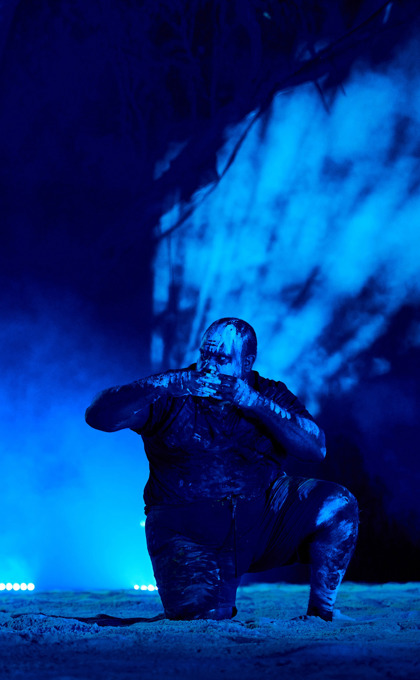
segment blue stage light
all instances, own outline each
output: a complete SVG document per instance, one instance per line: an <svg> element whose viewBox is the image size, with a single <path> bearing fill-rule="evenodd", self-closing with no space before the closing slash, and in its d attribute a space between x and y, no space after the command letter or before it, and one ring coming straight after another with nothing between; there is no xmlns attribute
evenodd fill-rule
<svg viewBox="0 0 420 680"><path fill-rule="evenodd" d="M2 582L0 584L0 592L5 590L10 591L27 591L27 590L31 591L35 589L35 585L32 583L27 584L23 582L22 583L14 582L15 583L9 582L6 583Z"/></svg>

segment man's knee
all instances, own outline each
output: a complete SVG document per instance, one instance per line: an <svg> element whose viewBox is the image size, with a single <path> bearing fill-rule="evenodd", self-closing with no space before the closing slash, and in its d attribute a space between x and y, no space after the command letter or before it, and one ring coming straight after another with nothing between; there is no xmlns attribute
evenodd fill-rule
<svg viewBox="0 0 420 680"><path fill-rule="evenodd" d="M352 493L346 488L338 484L333 484L327 495L321 504L317 515L316 522L317 526L333 523L339 520L344 520L353 523L357 526L358 520L358 504L356 499Z"/></svg>
<svg viewBox="0 0 420 680"><path fill-rule="evenodd" d="M210 570L206 573L202 573L198 582L186 584L186 573L182 573L183 579L176 578L177 574L173 574L172 580L159 582L159 592L165 612L166 617L171 620L224 619L230 619L236 614L235 599L237 583L223 582Z"/></svg>

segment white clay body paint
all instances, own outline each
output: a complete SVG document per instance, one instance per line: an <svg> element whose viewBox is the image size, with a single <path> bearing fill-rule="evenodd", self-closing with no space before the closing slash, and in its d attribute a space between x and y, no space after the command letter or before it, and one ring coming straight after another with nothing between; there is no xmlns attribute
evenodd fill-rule
<svg viewBox="0 0 420 680"><path fill-rule="evenodd" d="M313 435L318 437L320 432L318 426L312 421L306 418L300 417L301 416L296 416L296 420L298 425L308 433Z"/></svg>
<svg viewBox="0 0 420 680"><path fill-rule="evenodd" d="M154 381L153 381L155 386L159 386L161 387L168 388L170 383L171 378L171 374L172 373L168 372L166 373L162 373L155 377Z"/></svg>
<svg viewBox="0 0 420 680"><path fill-rule="evenodd" d="M340 585L345 572L344 568L343 570L338 569L336 575L336 579L333 587L327 585L329 578L329 571L327 567L324 567L319 570L319 574L321 577L320 582L326 585L321 586L321 584L317 589L317 593L318 597L324 601L328 606L332 608L335 603L338 592L339 585Z"/></svg>
<svg viewBox="0 0 420 680"><path fill-rule="evenodd" d="M316 521L317 526L324 523L329 522L334 516L338 510L345 506L347 502L347 498L343 496L339 497L334 496L331 500L327 499L321 509Z"/></svg>
<svg viewBox="0 0 420 680"><path fill-rule="evenodd" d="M270 410L280 415L284 418L289 419L291 419L291 414L287 411L281 407L275 402L274 401L270 401L269 406Z"/></svg>
<svg viewBox="0 0 420 680"><path fill-rule="evenodd" d="M201 350L205 352L207 356L214 355L215 359L219 355L224 355L230 357L230 361L223 366L219 372L238 377L242 377L242 354L245 340L241 335L233 323L227 323L211 328L206 331L201 344ZM207 357L203 360L200 358L196 367L200 370L203 363L206 367L209 363Z"/></svg>
<svg viewBox="0 0 420 680"><path fill-rule="evenodd" d="M344 541L346 539L355 533L354 523L351 521L346 520L339 523L338 528L341 535L341 537Z"/></svg>

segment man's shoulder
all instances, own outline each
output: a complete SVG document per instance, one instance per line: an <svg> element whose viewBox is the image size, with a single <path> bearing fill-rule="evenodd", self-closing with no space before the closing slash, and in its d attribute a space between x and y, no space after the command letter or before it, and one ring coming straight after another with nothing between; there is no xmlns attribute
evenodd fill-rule
<svg viewBox="0 0 420 680"><path fill-rule="evenodd" d="M288 389L285 383L262 377L257 371L252 371L254 375L254 382L253 387L265 397L273 400L280 406L297 415L312 419L313 419L303 403L298 398L295 394Z"/></svg>
<svg viewBox="0 0 420 680"><path fill-rule="evenodd" d="M267 392L276 392L281 393L288 392L288 389L284 382L267 378L260 375L258 371L252 370L253 378L253 387L258 391L263 394Z"/></svg>

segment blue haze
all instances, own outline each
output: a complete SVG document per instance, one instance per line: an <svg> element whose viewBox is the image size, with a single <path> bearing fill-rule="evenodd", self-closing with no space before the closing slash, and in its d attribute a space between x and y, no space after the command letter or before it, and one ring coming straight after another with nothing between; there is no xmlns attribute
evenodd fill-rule
<svg viewBox="0 0 420 680"><path fill-rule="evenodd" d="M147 477L147 466L140 438L125 432L110 435L93 430L84 423L84 411L95 393L109 385L130 380L143 372L136 356L102 336L91 322L88 306L67 292L41 289L32 283L30 306L3 319L1 329L3 366L8 366L8 372L3 372L0 398L3 406L1 414L2 444L1 449L2 489L0 497L0 514L3 523L0 550L0 582L34 582L37 589L116 588L155 583L145 544L142 493Z"/></svg>

